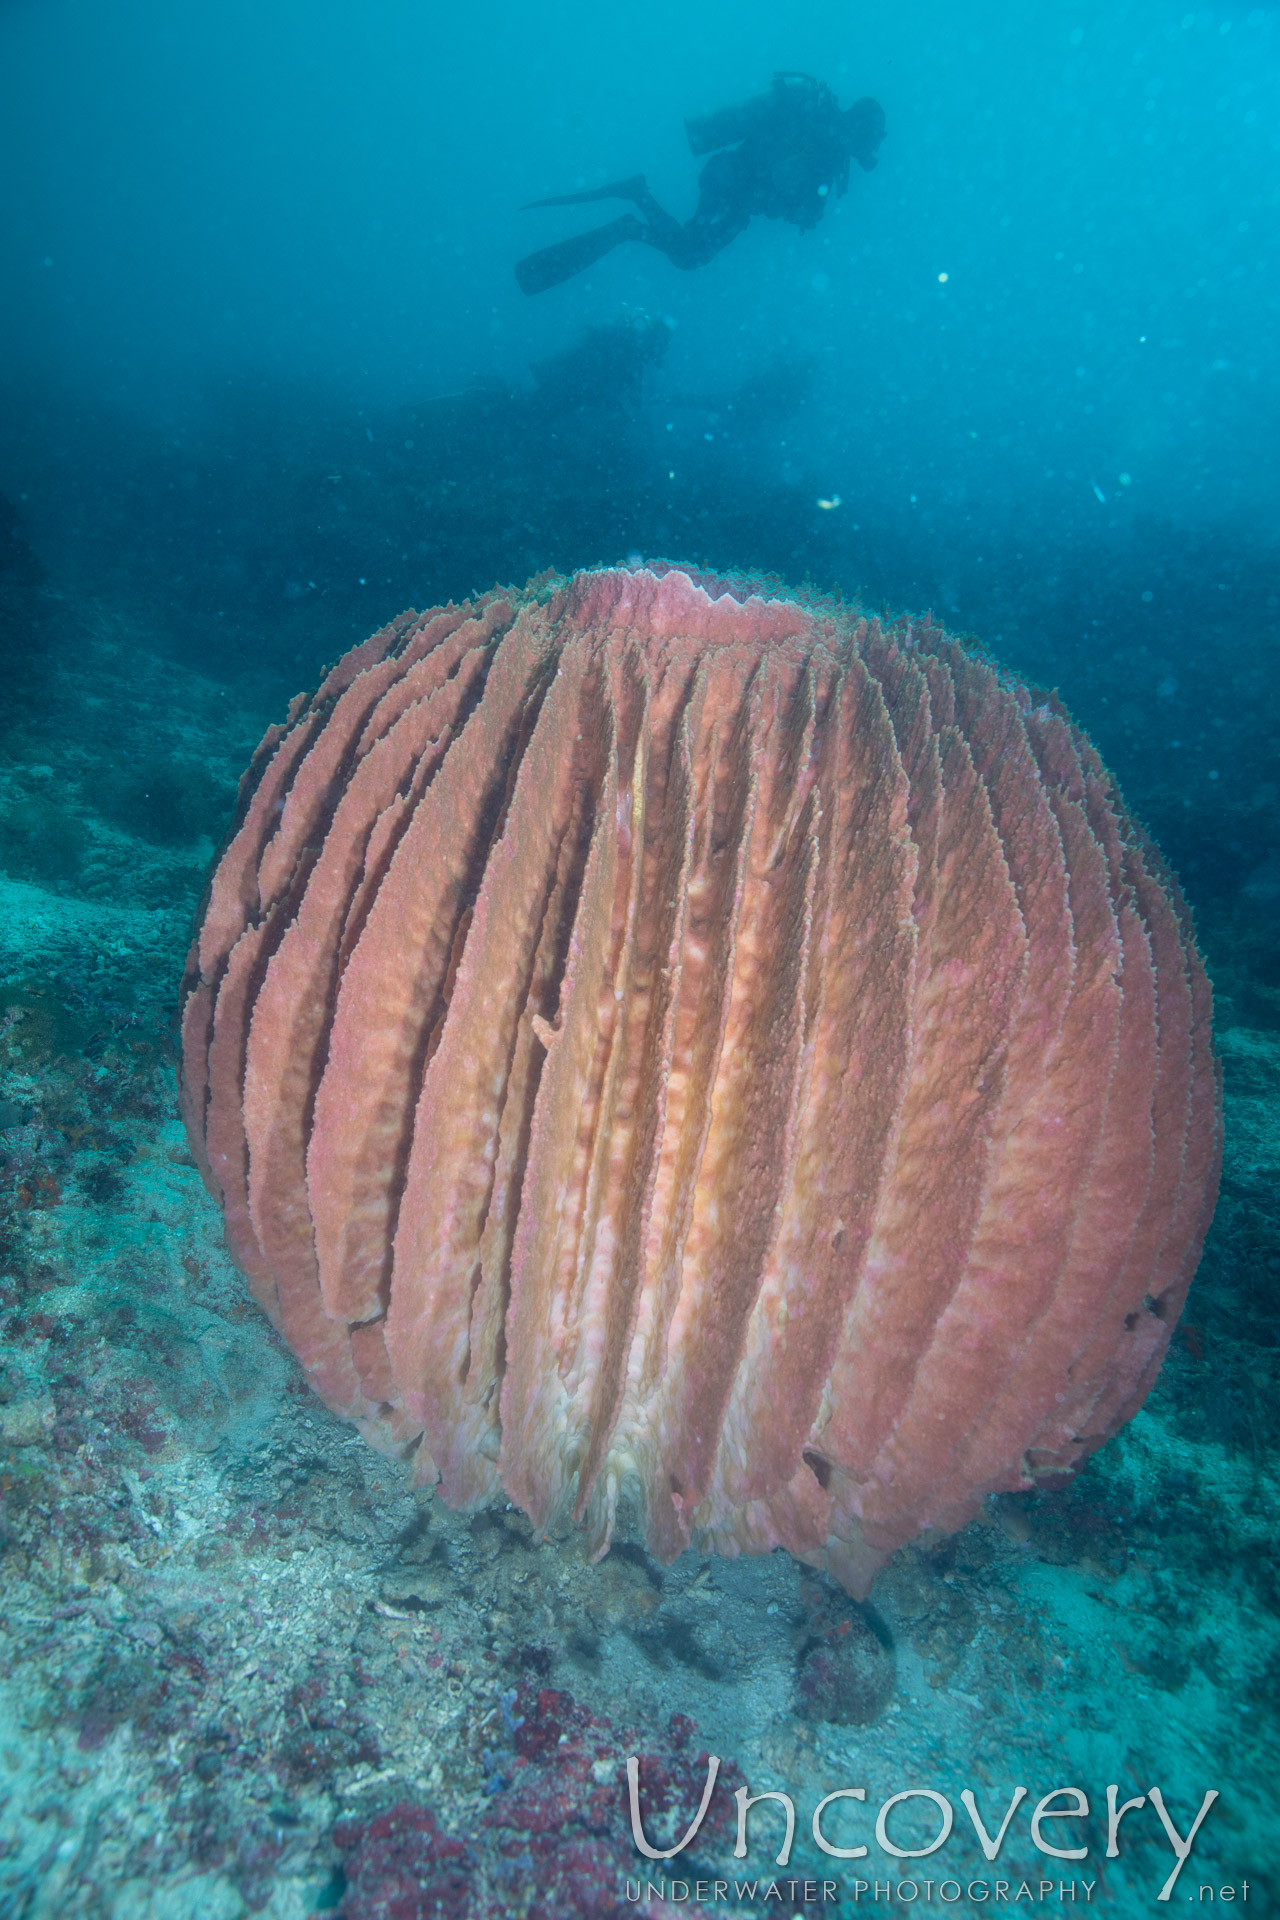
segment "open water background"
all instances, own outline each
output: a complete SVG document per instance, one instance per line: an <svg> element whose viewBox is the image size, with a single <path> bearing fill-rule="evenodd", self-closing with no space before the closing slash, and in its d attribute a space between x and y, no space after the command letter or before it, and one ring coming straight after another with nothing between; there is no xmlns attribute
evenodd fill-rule
<svg viewBox="0 0 1280 1920"><path fill-rule="evenodd" d="M286 1360L242 1309L173 1120L169 1014L187 921L254 738L331 659L398 611L555 569L651 557L774 574L892 612L926 609L1067 700L1187 886L1214 978L1228 1090L1227 1185L1201 1279L1152 1406L1058 1506L1033 1499L936 1560L905 1558L887 1589L904 1719L866 1736L885 1784L905 1760L959 1784L981 1725L998 1778L1014 1747L1047 1791L1062 1738L1076 1768L1144 1790L1176 1753L1183 1798L1217 1783L1233 1809L1207 1854L1214 1882L1254 1875L1263 1912L1280 1680L1274 1559L1280 1293L1280 663L1280 7L1178 0L824 0L445 6L412 0L0 1L0 854L5 904L0 1299L16 1357L3 1394L19 1462L9 1627L51 1636L8 1668L16 1701L51 1700L11 1779L14 1832L0 1890L17 1914L172 1920L201 1861L191 1912L300 1914L344 1898L329 1833L363 1761L284 1762L284 1655L268 1655L260 1564L238 1547L185 1596L207 1669L247 1688L234 1741L202 1693L175 1719L83 1636L134 1631L163 1651L175 1601L143 1548L183 1571L188 1508L206 1546L230 1501L275 1543L293 1459L311 1586L296 1671L311 1675L313 1632L349 1654L331 1598L342 1574L364 1642L419 1636L428 1666L385 1696L387 1724L433 1702L437 1616L360 1538L332 1546L363 1499L333 1465L333 1522L312 1446L346 1462L347 1437L317 1406L285 1406ZM523 202L644 171L663 204L687 216L697 180L682 121L766 89L774 69L801 69L886 109L882 157L810 234L762 221L696 274L633 246L542 298L522 296L512 262L612 210L520 211ZM568 1626L502 1597L518 1545L488 1545L506 1626L460 1625L462 1663L545 1632L551 1671L616 1718L645 1674L651 1722L688 1704L786 1776L801 1748L769 1748L795 1663L783 1612L798 1571L754 1564L728 1581L724 1631L751 1645L748 1692L714 1681L648 1627L649 1580L603 1606L631 1562L597 1572L553 1560ZM148 1379L175 1507L150 1509L120 1561L75 1543L74 1499L100 1520L118 1494L113 1393L153 1452L133 1399ZM230 1343L223 1427L154 1326L191 1327L188 1283ZM480 1777L463 1721L440 1720L419 1788L465 1826ZM162 1765L176 1728L235 1780L192 1811ZM115 1356L98 1467L75 1493L83 1383ZM442 1518L449 1619L483 1596L464 1523ZM294 1866L255 1801L274 1791L295 1808ZM378 1482L369 1527L392 1539L403 1494ZM1007 1603L1011 1626L988 1659L971 1620ZM1147 1912L1146 1876L1113 1887L1114 1913ZM291 1575L278 1574L277 1636L299 1626ZM702 1607L686 1568L660 1605Z"/></svg>
<svg viewBox="0 0 1280 1920"><path fill-rule="evenodd" d="M1280 143L1280 14L1274 6L907 0L900 4L491 5L191 4L8 0L0 21L0 482L57 580L132 602L174 650L212 676L270 672L290 690L392 612L502 580L642 553L776 572L897 609L929 607L1024 671L1060 683L1200 897L1280 893L1274 861L1280 798L1255 722L1276 693ZM876 173L860 173L814 233L761 221L706 269L687 275L637 246L534 301L515 288L513 259L596 220L596 208L520 212L523 201L645 169L660 199L684 216L696 197L682 119L762 90L779 67L882 100L890 129ZM656 365L530 373L626 317L649 328Z"/></svg>

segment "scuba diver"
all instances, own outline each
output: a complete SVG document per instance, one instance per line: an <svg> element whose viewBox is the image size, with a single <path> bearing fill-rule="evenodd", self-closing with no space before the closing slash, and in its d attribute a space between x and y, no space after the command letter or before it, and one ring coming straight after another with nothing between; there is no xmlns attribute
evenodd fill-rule
<svg viewBox="0 0 1280 1920"><path fill-rule="evenodd" d="M851 158L868 171L876 166L878 149L885 135L885 117L877 101L865 97L843 111L834 93L818 80L802 73L775 73L770 93L735 107L685 122L690 147L695 156L712 155L699 176L699 201L691 218L682 224L658 205L641 174L600 188L527 203L531 207L574 205L609 199L629 200L637 211L524 257L515 266L516 279L526 295L545 291L584 271L621 243L634 240L658 249L678 268L691 269L707 263L745 229L754 215L785 220L806 231L818 223L830 198L847 192Z"/></svg>

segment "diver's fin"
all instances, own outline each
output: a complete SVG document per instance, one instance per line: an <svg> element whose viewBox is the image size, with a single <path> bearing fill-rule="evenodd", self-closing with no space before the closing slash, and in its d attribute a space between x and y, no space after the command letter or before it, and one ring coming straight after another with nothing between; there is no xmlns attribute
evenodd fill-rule
<svg viewBox="0 0 1280 1920"><path fill-rule="evenodd" d="M647 192L647 184L645 175L637 175L596 189L576 192L523 203L523 210L545 207L581 204L610 199L634 200Z"/></svg>
<svg viewBox="0 0 1280 1920"><path fill-rule="evenodd" d="M540 293L566 281L594 264L620 243L641 237L643 228L634 215L625 215L607 225L570 238L529 255L516 263L514 271L518 284L526 294Z"/></svg>

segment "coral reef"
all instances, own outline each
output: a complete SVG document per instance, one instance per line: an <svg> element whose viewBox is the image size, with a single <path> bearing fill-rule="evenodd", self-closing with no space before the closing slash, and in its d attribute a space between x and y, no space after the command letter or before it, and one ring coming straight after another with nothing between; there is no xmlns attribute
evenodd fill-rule
<svg viewBox="0 0 1280 1920"><path fill-rule="evenodd" d="M811 1806L836 1783L864 1784L872 1807L911 1781L981 1798L1080 1780L1099 1811L1106 1781L1137 1794L1160 1780L1176 1813L1223 1789L1183 1880L1251 1881L1250 1912L1274 1903L1278 1699L1276 1231L1280 1049L1275 1032L1224 1023L1229 1152L1222 1201L1186 1316L1144 1410L1063 1489L1002 1495L961 1534L901 1550L861 1608L785 1555L655 1565L629 1522L596 1566L571 1531L537 1542L518 1512L451 1513L322 1406L234 1271L176 1117L172 1007L201 880L192 854L117 833L97 813L93 754L104 737L180 761L202 745L220 784L262 731L270 706L252 711L135 638L124 674L121 623L88 608L56 698L0 757L0 783L55 784L84 823L96 868L75 897L18 881L0 883L0 1131L8 1164L0 1193L0 1908L22 1920L295 1920L385 1891L364 1834L396 1809L472 1854L480 1913L507 1844L530 1837L487 1816L517 1803L512 1727L543 1689L570 1695L597 1726L557 1715L575 1759L663 1758L673 1714L697 1721L683 1756L708 1748L736 1763L752 1792L785 1787L798 1801L797 1872ZM801 1681L817 1652L867 1651L870 1630L893 1665L894 1693L874 1719L852 1723L815 1714ZM1155 1830L1112 1862L1093 1841L1094 1905L1120 1920L1149 1912L1171 1855ZM572 1830L563 1875L592 1847L633 1855L623 1800L613 1799L607 1835ZM767 1805L752 1815L751 1878L770 1870L781 1822ZM526 1903L564 1885L548 1844L543 1866L514 1880ZM1024 1827L1001 1854L1013 1875L1041 1876ZM946 1865L983 1874L981 1851L957 1839ZM556 1769L533 1760L521 1775L553 1787ZM23 1201L33 1176L48 1176L40 1205Z"/></svg>
<svg viewBox="0 0 1280 1920"><path fill-rule="evenodd" d="M1181 895L1087 741L1051 697L1033 695L926 623L886 629L839 606L670 570L593 573L394 622L348 656L263 741L244 786L240 822L214 875L183 993L184 1109L193 1146L225 1211L229 1245L325 1399L464 1509L512 1498L544 1529L573 1511L603 1553L623 1502L639 1503L653 1552L790 1550L860 1592L889 1552L924 1529L962 1525L986 1494L1067 1473L1141 1404L1164 1356L1213 1209L1222 1134L1207 985Z"/></svg>
<svg viewBox="0 0 1280 1920"><path fill-rule="evenodd" d="M491 1804L466 1843L443 1835L430 1807L402 1802L368 1821L346 1820L334 1828L346 1887L337 1910L342 1920L415 1920L435 1913L453 1920L551 1919L569 1913L577 1920L620 1920L638 1904L626 1894L627 1878L635 1885L637 1854L631 1843L625 1765L629 1755L637 1756L646 1833L664 1845L675 1845L700 1799L709 1764L706 1752L690 1751L693 1726L686 1716L671 1715L664 1737L648 1743L585 1710L567 1692L520 1687L503 1696L491 1765ZM696 1880L709 1857L726 1856L732 1833L732 1794L742 1779L733 1765L723 1771L694 1853L682 1865ZM656 1915L657 1906L643 1900L640 1915Z"/></svg>

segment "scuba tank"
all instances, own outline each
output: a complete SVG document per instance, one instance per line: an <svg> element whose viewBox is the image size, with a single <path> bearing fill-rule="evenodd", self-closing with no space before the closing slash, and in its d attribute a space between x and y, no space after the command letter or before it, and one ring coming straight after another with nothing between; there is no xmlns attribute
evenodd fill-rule
<svg viewBox="0 0 1280 1920"><path fill-rule="evenodd" d="M810 113L819 108L838 113L838 100L825 84L806 74L785 71L774 74L771 91L739 105L685 120L685 128L691 152L699 157L723 147L738 144L782 112L792 111Z"/></svg>

